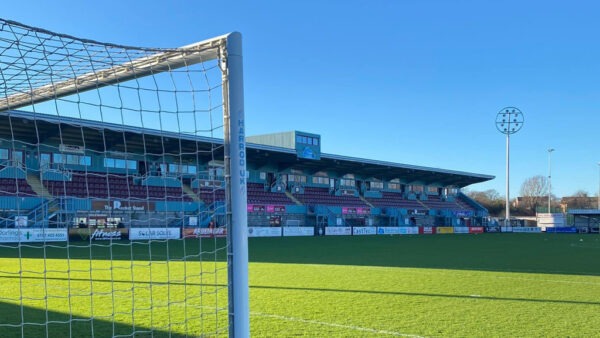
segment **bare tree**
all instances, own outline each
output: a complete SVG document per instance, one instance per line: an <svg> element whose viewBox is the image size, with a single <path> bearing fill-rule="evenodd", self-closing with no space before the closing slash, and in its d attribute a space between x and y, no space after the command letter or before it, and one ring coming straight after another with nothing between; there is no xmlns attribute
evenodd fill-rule
<svg viewBox="0 0 600 338"><path fill-rule="evenodd" d="M534 213L537 206L543 203L545 196L547 199L548 193L548 181L546 177L539 175L528 178L525 180L521 186L520 193L525 208Z"/></svg>

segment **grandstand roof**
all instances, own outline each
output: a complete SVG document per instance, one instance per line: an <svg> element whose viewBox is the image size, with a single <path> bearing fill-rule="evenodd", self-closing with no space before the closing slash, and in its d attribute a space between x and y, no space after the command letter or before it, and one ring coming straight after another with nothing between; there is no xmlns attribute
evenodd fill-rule
<svg viewBox="0 0 600 338"><path fill-rule="evenodd" d="M223 140L221 139L139 127L61 116L12 110L0 113L0 135L14 135L15 139L34 144L38 142L53 144L81 145L90 150L157 154L168 153L177 154L181 152L193 154L199 153L199 157L208 162L212 158L210 151L223 152ZM399 178L408 183L413 182L461 187L490 180L495 176L443 169L322 153L320 160L299 159L294 149L251 143L247 143L247 156L250 167L259 168L268 164L276 163L281 171L291 168L308 170L312 174L321 171L336 173L340 176L350 173L368 178L372 177L384 180Z"/></svg>

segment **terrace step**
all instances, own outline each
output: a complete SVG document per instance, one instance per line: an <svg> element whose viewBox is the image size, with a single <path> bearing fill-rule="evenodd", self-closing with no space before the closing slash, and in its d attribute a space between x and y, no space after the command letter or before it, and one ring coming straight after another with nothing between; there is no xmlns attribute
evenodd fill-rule
<svg viewBox="0 0 600 338"><path fill-rule="evenodd" d="M44 186L39 178L38 174L31 173L27 173L26 181L30 186L35 193L39 196L51 199L53 199L53 197L52 196Z"/></svg>
<svg viewBox="0 0 600 338"><path fill-rule="evenodd" d="M303 205L300 201L293 196L289 191L285 191L286 196L290 199L297 205Z"/></svg>

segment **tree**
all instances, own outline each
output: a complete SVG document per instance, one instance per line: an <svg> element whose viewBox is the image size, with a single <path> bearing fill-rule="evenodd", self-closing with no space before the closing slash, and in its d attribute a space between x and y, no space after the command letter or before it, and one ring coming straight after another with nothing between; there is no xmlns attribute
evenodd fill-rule
<svg viewBox="0 0 600 338"><path fill-rule="evenodd" d="M546 177L539 175L528 178L525 180L521 186L520 193L522 199L523 207L530 212L534 213L537 206L543 203L543 199L548 196L548 181Z"/></svg>
<svg viewBox="0 0 600 338"><path fill-rule="evenodd" d="M500 216L504 208L504 202L503 198L495 189L491 189L484 191L469 191L465 194L476 201L487 209L490 215L495 216Z"/></svg>

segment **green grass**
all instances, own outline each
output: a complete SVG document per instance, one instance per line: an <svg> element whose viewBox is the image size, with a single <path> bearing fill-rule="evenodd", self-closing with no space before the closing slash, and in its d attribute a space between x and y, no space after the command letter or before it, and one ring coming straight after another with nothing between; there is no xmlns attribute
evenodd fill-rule
<svg viewBox="0 0 600 338"><path fill-rule="evenodd" d="M250 294L252 335L260 337L325 336L352 337L409 336L444 337L599 337L600 317L600 236L553 234L483 234L474 235L254 238L250 239ZM21 329L3 325L20 323L22 315L26 322L58 322L50 325L27 325L25 336L52 335L88 335L91 327L97 335L130 334L135 327L138 336L205 335L216 329L226 330L226 271L223 252L213 252L215 240L186 240L187 263L180 260L184 252L182 242L159 243L87 248L21 248L21 260L15 248L0 248L0 336L21 336ZM59 322L68 322L70 310L75 316L71 326ZM200 264L194 259L201 250L204 262ZM186 315L200 319L185 322ZM169 263L162 261L167 255L172 259ZM27 270L19 279L19 269ZM225 307L216 311L215 304ZM115 322L109 319L115 311ZM90 279L90 265L94 271Z"/></svg>

